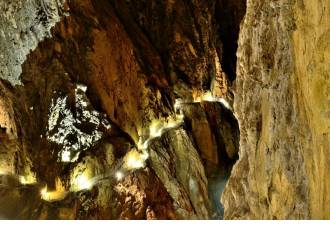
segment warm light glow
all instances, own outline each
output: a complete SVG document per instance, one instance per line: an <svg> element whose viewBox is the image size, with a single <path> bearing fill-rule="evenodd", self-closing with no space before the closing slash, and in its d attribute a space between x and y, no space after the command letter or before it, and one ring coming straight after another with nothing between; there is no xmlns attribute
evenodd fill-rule
<svg viewBox="0 0 330 248"><path fill-rule="evenodd" d="M87 189L91 188L92 185L90 181L83 175L82 175L78 177L77 180L77 184L80 189Z"/></svg>
<svg viewBox="0 0 330 248"><path fill-rule="evenodd" d="M143 161L145 161L149 158L149 154L147 150L143 150L141 155L140 155Z"/></svg>
<svg viewBox="0 0 330 248"><path fill-rule="evenodd" d="M26 185L36 184L37 183L36 174L32 172L30 168L28 167L29 168L25 168L24 172L20 175L19 174L18 178L21 184Z"/></svg>
<svg viewBox="0 0 330 248"><path fill-rule="evenodd" d="M19 176L19 179L20 183L25 185L34 184L37 182L35 177L32 175L28 175L26 176Z"/></svg>
<svg viewBox="0 0 330 248"><path fill-rule="evenodd" d="M66 150L62 152L61 157L61 161L64 162L70 162L71 160L71 152Z"/></svg>
<svg viewBox="0 0 330 248"><path fill-rule="evenodd" d="M67 196L68 192L55 191L47 192L47 189L43 189L41 192L41 198L44 200L49 202L60 201L62 200Z"/></svg>
<svg viewBox="0 0 330 248"><path fill-rule="evenodd" d="M163 126L161 122L162 121L157 120L153 120L150 126L149 130L150 132L149 131L150 138L160 137L162 134Z"/></svg>
<svg viewBox="0 0 330 248"><path fill-rule="evenodd" d="M82 90L84 92L88 91L87 90L87 86L82 84L78 84L77 87L77 89Z"/></svg>
<svg viewBox="0 0 330 248"><path fill-rule="evenodd" d="M224 98L220 98L219 101L220 102L228 109L231 109L230 105Z"/></svg>
<svg viewBox="0 0 330 248"><path fill-rule="evenodd" d="M205 101L214 102L215 100L215 98L213 96L211 91L207 91L205 92L201 95L196 96L198 95L193 96L194 100L195 103Z"/></svg>
<svg viewBox="0 0 330 248"><path fill-rule="evenodd" d="M129 170L135 170L140 169L145 167L145 158L141 153L134 149L127 153L124 160L125 161L124 165L124 169Z"/></svg>
<svg viewBox="0 0 330 248"><path fill-rule="evenodd" d="M147 149L148 147L148 142L149 144L151 140L157 137L161 137L162 134L167 130L172 129L177 127L181 124L183 120L183 115L181 114L176 115L177 118L175 119L172 117L170 117L166 120L161 121L159 120L153 120L150 126L149 131L150 135L146 142L144 144L144 148L142 149Z"/></svg>
<svg viewBox="0 0 330 248"><path fill-rule="evenodd" d="M175 101L174 108L175 112L177 112L181 109L182 99L176 99Z"/></svg>
<svg viewBox="0 0 330 248"><path fill-rule="evenodd" d="M115 174L116 179L119 181L121 181L124 177L124 176L123 172L119 171L118 170Z"/></svg>
<svg viewBox="0 0 330 248"><path fill-rule="evenodd" d="M144 142L141 136L137 145L138 150L131 150L126 156L125 161L124 168L128 170L133 170L140 169L145 167L145 162L150 156L148 152L149 145L153 139L158 138L156 137L161 137L162 134L168 130L173 129L179 126L183 121L183 114L181 113L176 115L176 118L170 117L165 120L153 120L149 128L149 136ZM178 101L175 102L178 103Z"/></svg>
<svg viewBox="0 0 330 248"><path fill-rule="evenodd" d="M143 142L141 137L140 137L137 147L139 151L145 150L148 149L150 139L149 139L144 142Z"/></svg>
<svg viewBox="0 0 330 248"><path fill-rule="evenodd" d="M41 191L41 198L46 201L48 201L50 202L63 200L67 195L68 193L62 183L60 179L61 178L56 178L55 181L55 186L56 190L54 191L48 191L48 189L47 184Z"/></svg>
<svg viewBox="0 0 330 248"><path fill-rule="evenodd" d="M72 190L75 191L87 190L91 189L93 185L91 180L89 180L85 174L82 174L78 176L74 179Z"/></svg>
<svg viewBox="0 0 330 248"><path fill-rule="evenodd" d="M176 114L176 119L170 118L168 119L165 127L167 128L165 129L172 129L178 127L181 123L182 125L183 119L183 115L179 114L177 116Z"/></svg>
<svg viewBox="0 0 330 248"><path fill-rule="evenodd" d="M48 187L46 185L41 191L41 198L46 201L50 202L59 201L63 200L68 194L67 190L66 192L59 178L57 178L56 181L56 190L54 191L48 191Z"/></svg>
<svg viewBox="0 0 330 248"><path fill-rule="evenodd" d="M181 123L183 123L184 118L184 114L182 113L176 115L177 120Z"/></svg>
<svg viewBox="0 0 330 248"><path fill-rule="evenodd" d="M8 175L9 173L9 171L5 170L0 168L0 175Z"/></svg>
<svg viewBox="0 0 330 248"><path fill-rule="evenodd" d="M224 98L216 97L213 96L211 91L207 91L200 96L194 97L194 101L195 103L204 101L209 102L219 102L223 104L227 109L231 109L230 105Z"/></svg>
<svg viewBox="0 0 330 248"><path fill-rule="evenodd" d="M0 169L0 175L11 175L16 178L18 178L19 182L24 185L33 184L35 184L37 182L35 176L36 175L30 174L23 176L19 176L14 174L8 170L4 169Z"/></svg>
<svg viewBox="0 0 330 248"><path fill-rule="evenodd" d="M47 193L47 186L46 186L41 190L40 194L41 192L42 199Z"/></svg>
<svg viewBox="0 0 330 248"><path fill-rule="evenodd" d="M201 98L203 102L204 101L211 101L209 102L215 101L215 99L210 91L207 91L207 92L203 94Z"/></svg>

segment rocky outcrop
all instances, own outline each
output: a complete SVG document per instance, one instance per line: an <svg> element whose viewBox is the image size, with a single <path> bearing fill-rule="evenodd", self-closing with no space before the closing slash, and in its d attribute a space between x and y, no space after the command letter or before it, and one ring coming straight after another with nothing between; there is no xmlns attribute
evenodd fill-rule
<svg viewBox="0 0 330 248"><path fill-rule="evenodd" d="M209 209L210 209L207 191L207 180L201 160L191 141L184 130L180 129L173 131L169 131L162 139L151 146L150 157L150 165L162 182L174 201L177 214L183 219L209 219ZM184 151L190 151L188 153Z"/></svg>
<svg viewBox="0 0 330 248"><path fill-rule="evenodd" d="M233 115L231 110L226 108L222 103L218 102L206 102L184 104L182 108L187 128L192 135L192 137L206 169L206 173L210 175L218 173L219 169L226 173L230 173L231 167L238 158L239 140L239 133L237 121Z"/></svg>
<svg viewBox="0 0 330 248"><path fill-rule="evenodd" d="M224 206L226 219L329 219L329 205L329 163L330 142L329 125L329 64L326 59L329 55L329 22L330 6L329 1L285 1L268 1L248 0L247 11L240 34L238 54L238 63L235 96L235 112L238 118L241 133L239 159L233 170L222 199Z"/></svg>
<svg viewBox="0 0 330 248"><path fill-rule="evenodd" d="M220 218L218 211L221 191L215 188L219 176L222 185L237 157L238 145L238 126L225 98L230 102L232 98L226 73L222 68L222 43L218 36L219 28L215 14L217 4L203 1L162 1L158 2L142 1L127 1L85 0L69 1L39 0L23 3L16 1L9 2L0 0L2 30L7 34L0 39L0 55L5 58L0 64L0 173L4 178L4 183L0 185L1 192L0 210L3 218L32 219L199 219ZM8 211L9 205L25 202L24 206Z"/></svg>
<svg viewBox="0 0 330 248"><path fill-rule="evenodd" d="M6 1L1 1L0 4L0 33L1 37L0 42L0 77L8 81L13 85L22 84L19 78L22 72L21 66L24 62L28 54L37 47L40 42L47 38L51 37L51 28L55 26L56 23L60 21L61 16L66 13L65 12L64 0L58 0L56 1L50 0L15 1L10 2Z"/></svg>
<svg viewBox="0 0 330 248"><path fill-rule="evenodd" d="M269 0L165 1L52 0L10 1L0 0L0 218L21 219L222 219L293 219L330 219L329 146L330 115L329 84L329 1L325 0Z"/></svg>

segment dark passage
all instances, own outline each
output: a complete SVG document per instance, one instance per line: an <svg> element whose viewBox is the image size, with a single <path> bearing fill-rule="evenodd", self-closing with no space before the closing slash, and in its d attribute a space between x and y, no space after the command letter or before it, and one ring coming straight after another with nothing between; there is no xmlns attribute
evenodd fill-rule
<svg viewBox="0 0 330 248"><path fill-rule="evenodd" d="M246 10L246 0L218 0L216 3L216 12L215 17L219 26L219 30L218 34L223 45L221 55L221 63L222 67L230 80L231 81L235 80L236 76L236 63L237 59L236 54L238 46L238 40L239 36L240 24L244 17Z"/></svg>

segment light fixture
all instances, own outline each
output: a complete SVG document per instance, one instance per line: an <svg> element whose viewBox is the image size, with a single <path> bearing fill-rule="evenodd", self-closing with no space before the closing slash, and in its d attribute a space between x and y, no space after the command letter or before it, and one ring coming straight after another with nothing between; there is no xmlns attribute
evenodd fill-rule
<svg viewBox="0 0 330 248"><path fill-rule="evenodd" d="M223 98L220 98L219 101L221 103L228 109L231 110L230 104Z"/></svg>
<svg viewBox="0 0 330 248"><path fill-rule="evenodd" d="M230 104L223 98L219 97L215 97L213 96L211 91L206 91L208 92L204 92L201 96L195 97L194 98L194 102L196 103L204 101L209 102L218 102L222 103L223 106L231 110Z"/></svg>
<svg viewBox="0 0 330 248"><path fill-rule="evenodd" d="M46 196L47 192L47 186L46 186L40 191L42 199Z"/></svg>
<svg viewBox="0 0 330 248"><path fill-rule="evenodd" d="M127 170L135 170L140 169L145 167L145 156L142 156L142 154L136 150L134 149L132 149L125 157L124 161L124 165L123 167Z"/></svg>
<svg viewBox="0 0 330 248"><path fill-rule="evenodd" d="M91 180L85 174L81 174L81 175L76 176L73 181L71 189L76 192L79 191L84 190L88 190L92 188L93 186L93 184Z"/></svg>
<svg viewBox="0 0 330 248"><path fill-rule="evenodd" d="M117 171L115 174L116 179L119 181L121 181L124 177L124 173L120 171Z"/></svg>
<svg viewBox="0 0 330 248"><path fill-rule="evenodd" d="M141 136L137 145L137 147L139 151L146 150L147 150L149 145L150 139L147 139L147 140L143 142Z"/></svg>
<svg viewBox="0 0 330 248"><path fill-rule="evenodd" d="M26 175L28 176L19 176L19 180L21 184L25 185L34 184L36 183L36 179L35 177L31 175Z"/></svg>
<svg viewBox="0 0 330 248"><path fill-rule="evenodd" d="M61 161L64 162L71 162L71 152L67 150L63 150L65 151L62 151L61 157Z"/></svg>
<svg viewBox="0 0 330 248"><path fill-rule="evenodd" d="M175 101L174 108L175 112L176 112L180 111L182 103L182 99L176 99Z"/></svg>
<svg viewBox="0 0 330 248"><path fill-rule="evenodd" d="M203 102L204 101L208 101L211 102L215 101L215 99L210 91L208 91L204 93L201 98Z"/></svg>
<svg viewBox="0 0 330 248"><path fill-rule="evenodd" d="M49 202L60 201L64 199L68 194L68 192L64 191L47 191L47 187L46 187L41 190L41 198L45 201Z"/></svg>
<svg viewBox="0 0 330 248"><path fill-rule="evenodd" d="M55 181L56 189L55 191L48 191L48 189L47 185L40 191L41 197L44 201L52 202L56 201L60 201L64 199L68 194L69 192L65 190L64 186L62 184L61 180L58 178L57 177Z"/></svg>
<svg viewBox="0 0 330 248"><path fill-rule="evenodd" d="M159 137L162 135L162 131L163 127L160 121L158 120L153 120L150 126L149 130L149 134L150 138L154 138Z"/></svg>
<svg viewBox="0 0 330 248"><path fill-rule="evenodd" d="M7 175L8 173L9 172L3 169L0 169L0 175Z"/></svg>

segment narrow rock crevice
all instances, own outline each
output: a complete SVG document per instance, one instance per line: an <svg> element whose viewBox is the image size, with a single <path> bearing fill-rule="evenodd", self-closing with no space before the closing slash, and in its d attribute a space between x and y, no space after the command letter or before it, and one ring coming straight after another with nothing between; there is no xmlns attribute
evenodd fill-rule
<svg viewBox="0 0 330 248"><path fill-rule="evenodd" d="M246 11L246 0L216 0L215 14L216 22L218 26L218 34L221 41L222 47L217 47L218 53L221 58L221 64L224 71L228 77L231 83L236 79L236 69L237 57L236 55L238 46L238 42L240 27L242 21L245 15Z"/></svg>

